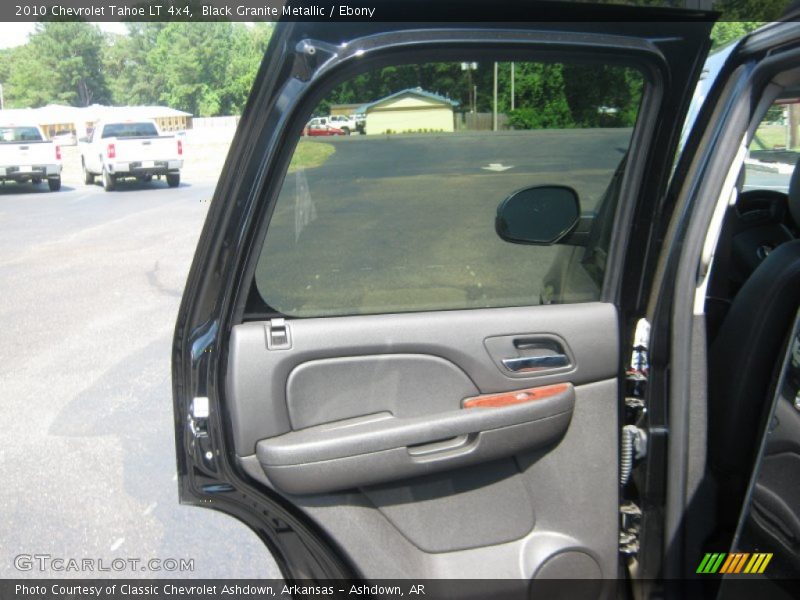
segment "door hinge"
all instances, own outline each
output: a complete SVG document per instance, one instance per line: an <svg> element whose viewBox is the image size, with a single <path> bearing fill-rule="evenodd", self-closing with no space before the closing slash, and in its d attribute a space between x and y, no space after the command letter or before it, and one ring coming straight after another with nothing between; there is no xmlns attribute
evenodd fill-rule
<svg viewBox="0 0 800 600"><path fill-rule="evenodd" d="M281 350L290 349L292 346L291 331L289 326L283 318L272 318L266 326L266 337L268 350Z"/></svg>
<svg viewBox="0 0 800 600"><path fill-rule="evenodd" d="M629 384L629 393L637 397L643 397L644 387L648 379L649 373L649 355L648 355L650 332L650 325L646 318L640 318L637 323L635 330L630 364L626 370L626 378ZM636 393L641 387L641 394Z"/></svg>
<svg viewBox="0 0 800 600"><path fill-rule="evenodd" d="M639 545L642 515L641 509L634 502L626 501L620 507L620 522L619 545L619 552L626 556L633 556L637 554L639 550Z"/></svg>
<svg viewBox="0 0 800 600"><path fill-rule="evenodd" d="M649 375L649 347L650 325L646 318L640 318L637 323L633 339L630 363L626 369L625 410L625 422L638 424L646 412L645 397Z"/></svg>

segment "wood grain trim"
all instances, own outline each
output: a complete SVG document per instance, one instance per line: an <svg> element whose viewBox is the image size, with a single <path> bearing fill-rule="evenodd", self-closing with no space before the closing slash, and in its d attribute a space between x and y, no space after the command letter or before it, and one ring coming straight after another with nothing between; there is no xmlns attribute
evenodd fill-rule
<svg viewBox="0 0 800 600"><path fill-rule="evenodd" d="M462 405L464 409L483 408L496 408L531 402L544 399L564 393L569 389L570 384L566 383L556 384L507 392L477 396L464 399Z"/></svg>

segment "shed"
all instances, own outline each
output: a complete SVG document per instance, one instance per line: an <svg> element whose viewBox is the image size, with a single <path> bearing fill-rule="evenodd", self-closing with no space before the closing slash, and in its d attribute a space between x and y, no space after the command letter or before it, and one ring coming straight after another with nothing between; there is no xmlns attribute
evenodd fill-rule
<svg viewBox="0 0 800 600"><path fill-rule="evenodd" d="M454 132L454 109L459 103L448 98L417 88L409 88L392 94L374 102L363 105L356 110L356 114L364 114L366 118L366 131L368 135L391 133L430 132Z"/></svg>
<svg viewBox="0 0 800 600"><path fill-rule="evenodd" d="M105 106L96 104L86 107L76 107L52 104L40 108L8 109L0 111L0 122L14 122L40 125L46 136L50 137L63 131L73 131L79 137L85 137L98 120L125 119L154 119L162 131L169 132L191 128L191 114L186 112L162 106Z"/></svg>

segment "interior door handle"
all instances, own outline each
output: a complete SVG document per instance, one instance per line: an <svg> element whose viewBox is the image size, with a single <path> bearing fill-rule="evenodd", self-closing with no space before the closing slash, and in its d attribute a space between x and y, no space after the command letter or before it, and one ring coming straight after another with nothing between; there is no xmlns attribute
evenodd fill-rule
<svg viewBox="0 0 800 600"><path fill-rule="evenodd" d="M548 354L550 355L527 356L502 359L502 363L506 369L512 372L527 372L569 366L569 357L565 354Z"/></svg>

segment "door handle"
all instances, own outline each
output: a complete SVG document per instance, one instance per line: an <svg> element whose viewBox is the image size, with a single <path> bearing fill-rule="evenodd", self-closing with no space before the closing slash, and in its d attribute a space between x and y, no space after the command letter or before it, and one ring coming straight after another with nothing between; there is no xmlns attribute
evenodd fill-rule
<svg viewBox="0 0 800 600"><path fill-rule="evenodd" d="M532 356L527 356L502 359L502 363L505 368L512 372L529 372L561 367L569 366L569 359L567 354L555 354Z"/></svg>

